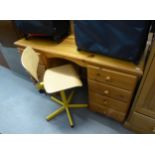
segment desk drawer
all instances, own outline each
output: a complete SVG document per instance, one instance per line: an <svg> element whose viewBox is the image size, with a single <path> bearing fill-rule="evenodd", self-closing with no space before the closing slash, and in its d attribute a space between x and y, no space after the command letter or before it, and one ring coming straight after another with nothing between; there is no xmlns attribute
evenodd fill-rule
<svg viewBox="0 0 155 155"><path fill-rule="evenodd" d="M107 84L108 84L121 88L129 90L133 90L135 87L137 79L137 77L133 75L123 73L112 70L106 69L101 68L103 69L101 69L93 67L89 67L88 70L88 79L94 80L96 81L103 82Z"/></svg>
<svg viewBox="0 0 155 155"><path fill-rule="evenodd" d="M131 101L132 93L133 92L122 89L114 87L112 87L112 86L97 82L92 80L88 80L88 84L89 88L90 91L94 91L105 96L111 97L115 99L129 103Z"/></svg>
<svg viewBox="0 0 155 155"><path fill-rule="evenodd" d="M122 112L120 112L115 110L102 105L97 105L91 104L91 102L90 100L89 109L95 112L97 112L103 114L112 118L120 122L123 122L125 118L126 114Z"/></svg>
<svg viewBox="0 0 155 155"><path fill-rule="evenodd" d="M120 112L127 113L129 105L130 104L128 104L124 102L119 101L106 96L103 96L93 91L89 91L89 103L94 105L95 106L99 106L97 105L101 106L105 107L105 106L118 111Z"/></svg>

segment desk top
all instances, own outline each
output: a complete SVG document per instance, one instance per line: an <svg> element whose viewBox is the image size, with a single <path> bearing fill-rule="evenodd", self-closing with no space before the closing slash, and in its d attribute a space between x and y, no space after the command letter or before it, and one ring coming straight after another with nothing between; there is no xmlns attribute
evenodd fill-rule
<svg viewBox="0 0 155 155"><path fill-rule="evenodd" d="M48 39L37 39L39 38L31 39L27 40L23 38L15 42L16 47L25 48L26 46L30 46L34 49L44 54L49 58L55 57L60 58L66 59L74 62L80 65L80 66L87 67L90 65L92 65L98 67L105 67L110 69L114 69L121 72L128 73L141 76L143 73L143 71L145 56L143 56L139 64L137 65L133 64L133 63L117 59L105 56L87 52L83 51L78 51L77 48L74 37L74 35L70 35L61 43L59 44L55 43Z"/></svg>

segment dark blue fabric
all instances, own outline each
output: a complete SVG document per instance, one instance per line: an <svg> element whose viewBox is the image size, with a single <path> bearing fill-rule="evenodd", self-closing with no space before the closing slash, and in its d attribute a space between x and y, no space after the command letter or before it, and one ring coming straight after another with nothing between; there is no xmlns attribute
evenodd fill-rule
<svg viewBox="0 0 155 155"><path fill-rule="evenodd" d="M136 63L138 62L144 50L148 34L150 23L149 21L118 21L90 20L83 20L79 21L74 21L76 42L79 50L84 50L109 56L126 60L132 61Z"/></svg>
<svg viewBox="0 0 155 155"><path fill-rule="evenodd" d="M19 29L23 31L23 32L27 34L27 33L38 34L45 34L50 36L51 34L52 36L53 30L53 25L51 21L47 21L43 20L44 21L38 20L21 20L23 21L18 20L20 21L15 21L16 24Z"/></svg>
<svg viewBox="0 0 155 155"><path fill-rule="evenodd" d="M19 28L26 38L28 39L28 36L47 36L54 40L54 41L59 42L63 40L69 34L69 30L70 24L68 20L19 20L15 21L17 28Z"/></svg>

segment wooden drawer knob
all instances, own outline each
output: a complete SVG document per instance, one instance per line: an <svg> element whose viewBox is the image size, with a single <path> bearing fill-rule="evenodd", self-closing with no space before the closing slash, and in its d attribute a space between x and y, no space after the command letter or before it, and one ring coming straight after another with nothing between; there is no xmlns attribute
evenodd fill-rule
<svg viewBox="0 0 155 155"><path fill-rule="evenodd" d="M107 81L111 81L111 77L110 76L106 76L105 80Z"/></svg>
<svg viewBox="0 0 155 155"><path fill-rule="evenodd" d="M104 94L107 95L109 94L109 90L104 90Z"/></svg>

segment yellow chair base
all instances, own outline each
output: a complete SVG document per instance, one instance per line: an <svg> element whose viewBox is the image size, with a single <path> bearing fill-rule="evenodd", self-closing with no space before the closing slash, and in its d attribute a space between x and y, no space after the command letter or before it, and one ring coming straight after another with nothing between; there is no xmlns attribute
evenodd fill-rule
<svg viewBox="0 0 155 155"><path fill-rule="evenodd" d="M36 85L37 90L44 90L44 86L43 82L38 82Z"/></svg>
<svg viewBox="0 0 155 155"><path fill-rule="evenodd" d="M89 106L86 104L70 104L70 100L71 101L73 96L73 92L72 91L68 98L67 99L66 95L64 91L61 91L60 93L62 101L52 96L51 99L57 103L61 105L61 107L49 115L47 116L46 120L48 121L52 119L64 111L66 111L70 126L73 127L74 125L73 121L69 108L85 108Z"/></svg>

